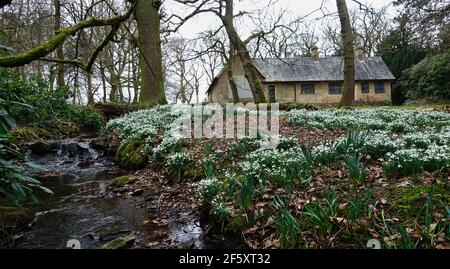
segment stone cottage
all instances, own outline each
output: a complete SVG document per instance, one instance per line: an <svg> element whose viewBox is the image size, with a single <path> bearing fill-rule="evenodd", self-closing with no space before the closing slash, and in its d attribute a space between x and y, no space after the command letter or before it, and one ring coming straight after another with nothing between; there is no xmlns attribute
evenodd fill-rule
<svg viewBox="0 0 450 269"><path fill-rule="evenodd" d="M316 47L311 52L312 57L306 57L279 59L253 59L258 71L266 96L271 103L275 102L284 103L290 102L324 104L334 104L340 101L343 88L343 70L344 62L343 57L320 57ZM356 49L355 64L356 69L355 78L355 101L362 103L391 103L391 83L395 78L380 57L365 57L362 49ZM232 102L232 94L225 67L214 80L207 91L208 102L224 103ZM233 68L233 76L237 84L240 100L246 102L254 100L249 86L240 60L236 57Z"/></svg>

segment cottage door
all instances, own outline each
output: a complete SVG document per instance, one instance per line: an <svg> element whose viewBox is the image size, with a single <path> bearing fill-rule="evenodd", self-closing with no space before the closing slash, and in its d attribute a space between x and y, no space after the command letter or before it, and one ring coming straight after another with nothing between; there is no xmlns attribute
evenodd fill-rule
<svg viewBox="0 0 450 269"><path fill-rule="evenodd" d="M275 103L276 101L275 92L275 88L272 84L271 87L270 85L268 89L269 99L269 103Z"/></svg>

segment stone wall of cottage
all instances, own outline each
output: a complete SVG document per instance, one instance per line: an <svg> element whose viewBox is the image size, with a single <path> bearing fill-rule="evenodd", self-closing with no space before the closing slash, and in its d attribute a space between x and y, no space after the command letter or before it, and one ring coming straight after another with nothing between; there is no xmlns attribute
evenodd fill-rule
<svg viewBox="0 0 450 269"><path fill-rule="evenodd" d="M301 82L263 82L264 87L266 96L268 99L268 89L270 85L275 86L275 91L276 101L282 103L291 102L320 104L335 104L340 102L341 94L329 94L328 87L328 82L314 82L315 94L303 94L301 91ZM369 81L369 93L366 94L361 92L361 82L357 81L355 85L355 101L363 103L391 103L391 81L384 81L385 93L375 93L375 81ZM222 104L232 102L232 98L228 98L228 80L227 71L223 69L223 72L218 76L216 85L208 92L208 101ZM243 75L245 74L242 66L239 60L236 60L234 64L233 71L233 75ZM263 76L259 77L263 81ZM250 100L241 100L245 102Z"/></svg>

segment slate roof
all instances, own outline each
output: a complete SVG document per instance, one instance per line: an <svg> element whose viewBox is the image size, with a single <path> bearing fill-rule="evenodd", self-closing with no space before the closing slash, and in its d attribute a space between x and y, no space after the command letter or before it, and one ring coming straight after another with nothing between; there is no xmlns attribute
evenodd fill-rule
<svg viewBox="0 0 450 269"><path fill-rule="evenodd" d="M343 57L329 57L319 58L316 63L312 57L302 57L300 58L278 59L254 59L255 65L264 76L266 82L286 82L309 81L343 81L343 70L344 62ZM365 58L363 61L355 60L356 65L355 80L394 80L395 78L381 57Z"/></svg>

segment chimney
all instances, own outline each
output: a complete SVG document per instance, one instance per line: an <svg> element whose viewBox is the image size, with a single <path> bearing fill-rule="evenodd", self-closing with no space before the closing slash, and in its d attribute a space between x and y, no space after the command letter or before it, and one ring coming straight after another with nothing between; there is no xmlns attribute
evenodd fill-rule
<svg viewBox="0 0 450 269"><path fill-rule="evenodd" d="M315 62L317 62L319 57L319 54L318 47L315 45L314 44L311 48L311 56Z"/></svg>
<svg viewBox="0 0 450 269"><path fill-rule="evenodd" d="M360 47L358 47L357 49L356 47L355 53L355 57L360 61L364 61L365 57L365 53L364 48Z"/></svg>

